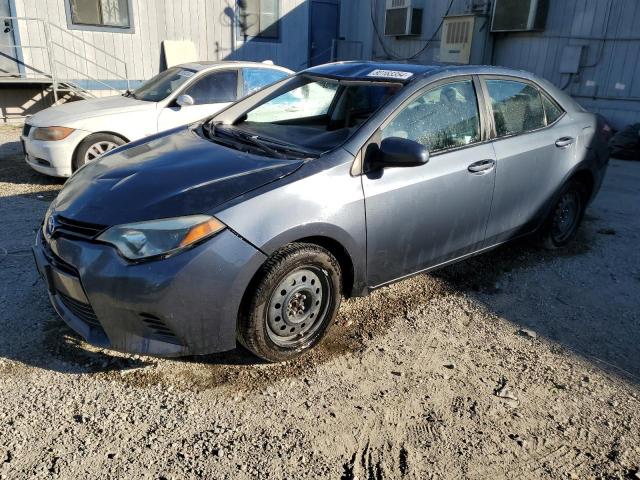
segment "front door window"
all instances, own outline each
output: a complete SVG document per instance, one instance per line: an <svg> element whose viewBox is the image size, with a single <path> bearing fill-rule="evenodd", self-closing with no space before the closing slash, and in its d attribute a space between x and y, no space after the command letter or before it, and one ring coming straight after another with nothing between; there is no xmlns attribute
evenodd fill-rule
<svg viewBox="0 0 640 480"><path fill-rule="evenodd" d="M464 80L443 85L430 90L411 101L382 131L382 138L393 137L406 138L420 143L428 147L431 153L472 144L480 140L480 125L477 100L472 80Z"/></svg>

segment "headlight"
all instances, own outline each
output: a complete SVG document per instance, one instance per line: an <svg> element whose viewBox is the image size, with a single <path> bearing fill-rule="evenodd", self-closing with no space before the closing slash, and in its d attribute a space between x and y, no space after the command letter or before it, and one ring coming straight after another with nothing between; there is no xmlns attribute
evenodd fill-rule
<svg viewBox="0 0 640 480"><path fill-rule="evenodd" d="M133 260L174 253L204 239L212 236L224 229L225 225L215 218L205 215L188 216L119 225L109 228L96 239L114 245L124 257Z"/></svg>
<svg viewBox="0 0 640 480"><path fill-rule="evenodd" d="M42 234L43 234L46 239L47 237L47 226L49 221L49 217L50 217L53 211L53 206L55 202L55 201L56 200L52 201L47 210L43 220L42 229Z"/></svg>
<svg viewBox="0 0 640 480"><path fill-rule="evenodd" d="M56 126L51 127L41 127L35 128L34 133L34 140L51 141L56 141L61 140L66 138L76 130L71 128Z"/></svg>

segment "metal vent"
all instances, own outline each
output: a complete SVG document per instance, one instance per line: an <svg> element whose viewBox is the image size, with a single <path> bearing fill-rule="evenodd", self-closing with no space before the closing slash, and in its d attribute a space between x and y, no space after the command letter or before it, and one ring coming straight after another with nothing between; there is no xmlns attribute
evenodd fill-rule
<svg viewBox="0 0 640 480"><path fill-rule="evenodd" d="M454 21L447 25L446 41L451 44L456 43L466 43L469 38L470 23L466 21Z"/></svg>
<svg viewBox="0 0 640 480"><path fill-rule="evenodd" d="M405 1L407 0L392 0L391 3L391 7L395 8L404 7L405 5Z"/></svg>
<svg viewBox="0 0 640 480"><path fill-rule="evenodd" d="M456 15L445 18L443 24L443 35L440 47L440 61L446 63L468 64L470 59L471 49L475 25L475 15Z"/></svg>

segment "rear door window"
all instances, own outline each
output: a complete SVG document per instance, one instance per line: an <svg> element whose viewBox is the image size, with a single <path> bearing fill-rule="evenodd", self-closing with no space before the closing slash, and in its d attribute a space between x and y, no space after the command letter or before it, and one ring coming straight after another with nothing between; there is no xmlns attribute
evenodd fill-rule
<svg viewBox="0 0 640 480"><path fill-rule="evenodd" d="M546 126L545 117L541 94L538 89L527 83L509 80L490 79L486 83L492 106L497 136L501 137L519 134L538 129Z"/></svg>
<svg viewBox="0 0 640 480"><path fill-rule="evenodd" d="M288 76L287 72L268 68L242 68L243 76L243 87L244 95L247 95L256 91L266 86L276 82Z"/></svg>
<svg viewBox="0 0 640 480"><path fill-rule="evenodd" d="M222 71L217 71L207 74L200 79L196 80L194 84L188 87L185 93L189 95L194 99L195 105L233 102L237 99L238 79L238 74L237 70L226 70Z"/></svg>

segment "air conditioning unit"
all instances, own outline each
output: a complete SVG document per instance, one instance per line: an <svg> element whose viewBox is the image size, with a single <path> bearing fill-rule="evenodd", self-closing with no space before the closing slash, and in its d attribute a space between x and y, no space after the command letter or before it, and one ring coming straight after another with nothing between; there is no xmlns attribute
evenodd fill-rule
<svg viewBox="0 0 640 480"><path fill-rule="evenodd" d="M549 0L495 0L493 14L491 30L493 32L536 31L544 30L548 11L549 4Z"/></svg>
<svg viewBox="0 0 640 480"><path fill-rule="evenodd" d="M458 16L454 16L444 17L443 24L442 36L440 44L440 61L446 63L468 64L470 59L471 50L476 16L472 15L462 15Z"/></svg>
<svg viewBox="0 0 640 480"><path fill-rule="evenodd" d="M397 36L420 35L422 31L422 19L423 11L420 0L386 0L385 21L384 34L388 36Z"/></svg>

